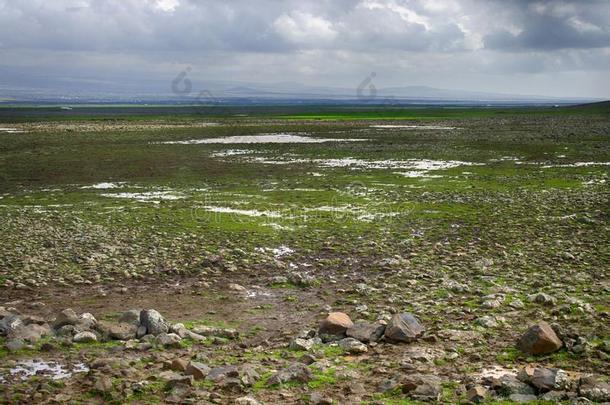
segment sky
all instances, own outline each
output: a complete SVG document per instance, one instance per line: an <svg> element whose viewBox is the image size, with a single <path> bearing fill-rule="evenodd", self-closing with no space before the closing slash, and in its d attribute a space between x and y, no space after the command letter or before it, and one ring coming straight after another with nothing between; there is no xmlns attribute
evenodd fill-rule
<svg viewBox="0 0 610 405"><path fill-rule="evenodd" d="M192 82L202 88L211 82L258 83L290 82L313 86L355 88L374 71L375 87L422 86L513 94L529 94L560 97L610 98L610 0L550 0L546 1L508 0L187 0L0 0L0 92L9 88L33 88L53 83L57 90L93 86L120 86L127 91L150 90L167 91L173 79L186 69Z"/></svg>

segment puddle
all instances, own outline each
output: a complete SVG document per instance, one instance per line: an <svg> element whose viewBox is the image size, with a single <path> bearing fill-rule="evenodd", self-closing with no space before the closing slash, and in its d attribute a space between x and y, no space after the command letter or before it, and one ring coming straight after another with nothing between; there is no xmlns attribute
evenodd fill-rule
<svg viewBox="0 0 610 405"><path fill-rule="evenodd" d="M206 210L211 212L222 213L235 214L256 217L265 217L280 218L281 214L277 212L252 210L237 209L226 207L209 206L205 206L200 208L202 208Z"/></svg>
<svg viewBox="0 0 610 405"><path fill-rule="evenodd" d="M480 163L460 161L450 161L423 159L391 160L379 160L373 161L348 157L339 159L315 159L293 158L275 158L251 157L246 159L251 162L280 165L309 163L318 165L322 167L339 168L364 169L402 169L414 171L415 170L425 171L451 169L462 166L477 166L484 165L484 163Z"/></svg>
<svg viewBox="0 0 610 405"><path fill-rule="evenodd" d="M175 200L184 199L186 196L169 191L154 191L156 192L151 192L131 193L127 192L119 193L104 193L100 195L111 198L116 198L131 199L140 202L145 202L158 203L162 200Z"/></svg>
<svg viewBox="0 0 610 405"><path fill-rule="evenodd" d="M0 127L0 133L25 133L26 131L16 128Z"/></svg>
<svg viewBox="0 0 610 405"><path fill-rule="evenodd" d="M481 379L492 378L499 378L505 375L509 375L516 376L517 374L517 369L505 368L499 365L495 365L481 370L478 374Z"/></svg>
<svg viewBox="0 0 610 405"><path fill-rule="evenodd" d="M606 183L606 179L591 179L593 180L586 181L582 183L582 184L586 186L589 185L601 185Z"/></svg>
<svg viewBox="0 0 610 405"><path fill-rule="evenodd" d="M330 138L316 138L308 136L303 136L303 134L279 133L275 134L265 134L238 136L232 136L215 138L197 139L182 141L173 141L159 142L162 144L247 144L270 143L277 143L281 144L286 143L313 143L336 142L355 142L368 141L368 139L352 139Z"/></svg>
<svg viewBox="0 0 610 405"><path fill-rule="evenodd" d="M111 182L101 182L103 183L99 183L88 186L82 186L81 189L113 189L122 187L125 182L109 183Z"/></svg>
<svg viewBox="0 0 610 405"><path fill-rule="evenodd" d="M70 377L75 373L85 373L89 371L89 369L84 363L76 363L69 370L66 366L53 362L48 362L41 360L27 360L19 363L14 367L10 369L10 375L17 376L24 380L34 376L47 376L54 380L65 379Z"/></svg>
<svg viewBox="0 0 610 405"><path fill-rule="evenodd" d="M294 227L282 225L277 223L266 223L262 225L265 226L272 228L276 230L283 231L294 231L295 229Z"/></svg>
<svg viewBox="0 0 610 405"><path fill-rule="evenodd" d="M269 297L273 296L273 294L269 292L265 291L253 290L248 290L246 293L246 297L248 298L265 297Z"/></svg>
<svg viewBox="0 0 610 405"><path fill-rule="evenodd" d="M427 171L410 171L406 172L394 172L394 175L395 174L410 178L441 178L444 176L440 175L434 175L430 174L429 175Z"/></svg>
<svg viewBox="0 0 610 405"><path fill-rule="evenodd" d="M210 155L212 157L223 157L236 156L250 154L256 153L257 152L252 150L238 149L230 149L223 151L219 152L215 152Z"/></svg>
<svg viewBox="0 0 610 405"><path fill-rule="evenodd" d="M566 164L551 164L543 165L542 168L560 168L579 167L600 166L610 166L610 162L574 162L576 163Z"/></svg>
<svg viewBox="0 0 610 405"><path fill-rule="evenodd" d="M452 130L457 128L455 127L446 126L424 125L371 125L370 128L383 129L411 129L440 130Z"/></svg>

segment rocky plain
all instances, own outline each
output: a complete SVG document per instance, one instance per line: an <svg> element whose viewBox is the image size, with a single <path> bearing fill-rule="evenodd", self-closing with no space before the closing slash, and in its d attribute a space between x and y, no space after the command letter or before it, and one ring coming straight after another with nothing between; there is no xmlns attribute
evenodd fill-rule
<svg viewBox="0 0 610 405"><path fill-rule="evenodd" d="M608 181L610 121L606 114L533 114L451 118L430 122L386 120L312 121L253 118L202 125L200 120L132 122L10 122L21 132L2 134L0 208L0 403L382 404L439 403L610 403L610 349ZM285 136L260 143L261 133L299 136L294 144ZM232 146L226 136L245 136ZM225 137L217 143L191 141ZM245 142L253 135L258 143Z"/></svg>

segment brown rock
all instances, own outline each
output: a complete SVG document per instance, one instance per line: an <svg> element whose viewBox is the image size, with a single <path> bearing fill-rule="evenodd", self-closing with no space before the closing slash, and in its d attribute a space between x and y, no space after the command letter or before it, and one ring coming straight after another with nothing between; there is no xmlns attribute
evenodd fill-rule
<svg viewBox="0 0 610 405"><path fill-rule="evenodd" d="M171 363L171 369L175 371L179 371L184 372L187 370L188 365L188 361L185 360L180 358L176 358L178 359L174 359Z"/></svg>
<svg viewBox="0 0 610 405"><path fill-rule="evenodd" d="M204 364L196 362L190 362L186 369L186 374L193 376L195 380L202 380L206 378L210 372L210 367Z"/></svg>
<svg viewBox="0 0 610 405"><path fill-rule="evenodd" d="M518 348L525 353L534 355L551 353L557 351L562 347L563 343L557 336L549 324L543 321L542 321L537 324L530 327L521 338L518 343Z"/></svg>
<svg viewBox="0 0 610 405"><path fill-rule="evenodd" d="M487 395L487 390L484 386L477 385L468 390L467 393L467 397L469 402L473 402L478 403L484 401Z"/></svg>
<svg viewBox="0 0 610 405"><path fill-rule="evenodd" d="M318 333L321 335L328 335L332 336L345 337L347 329L353 326L353 323L348 315L344 313L340 312L332 312L321 322Z"/></svg>

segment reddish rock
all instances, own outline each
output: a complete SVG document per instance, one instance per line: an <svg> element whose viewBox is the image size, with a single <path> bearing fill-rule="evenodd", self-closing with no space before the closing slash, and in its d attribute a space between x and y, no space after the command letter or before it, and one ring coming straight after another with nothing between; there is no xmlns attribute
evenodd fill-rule
<svg viewBox="0 0 610 405"><path fill-rule="evenodd" d="M518 343L518 348L525 353L534 355L551 353L560 349L563 344L551 327L548 323L542 321L537 324L530 327L521 338Z"/></svg>
<svg viewBox="0 0 610 405"><path fill-rule="evenodd" d="M347 329L351 328L353 325L353 323L348 315L344 313L340 312L331 312L321 323L318 331L320 335L341 337L345 337Z"/></svg>

